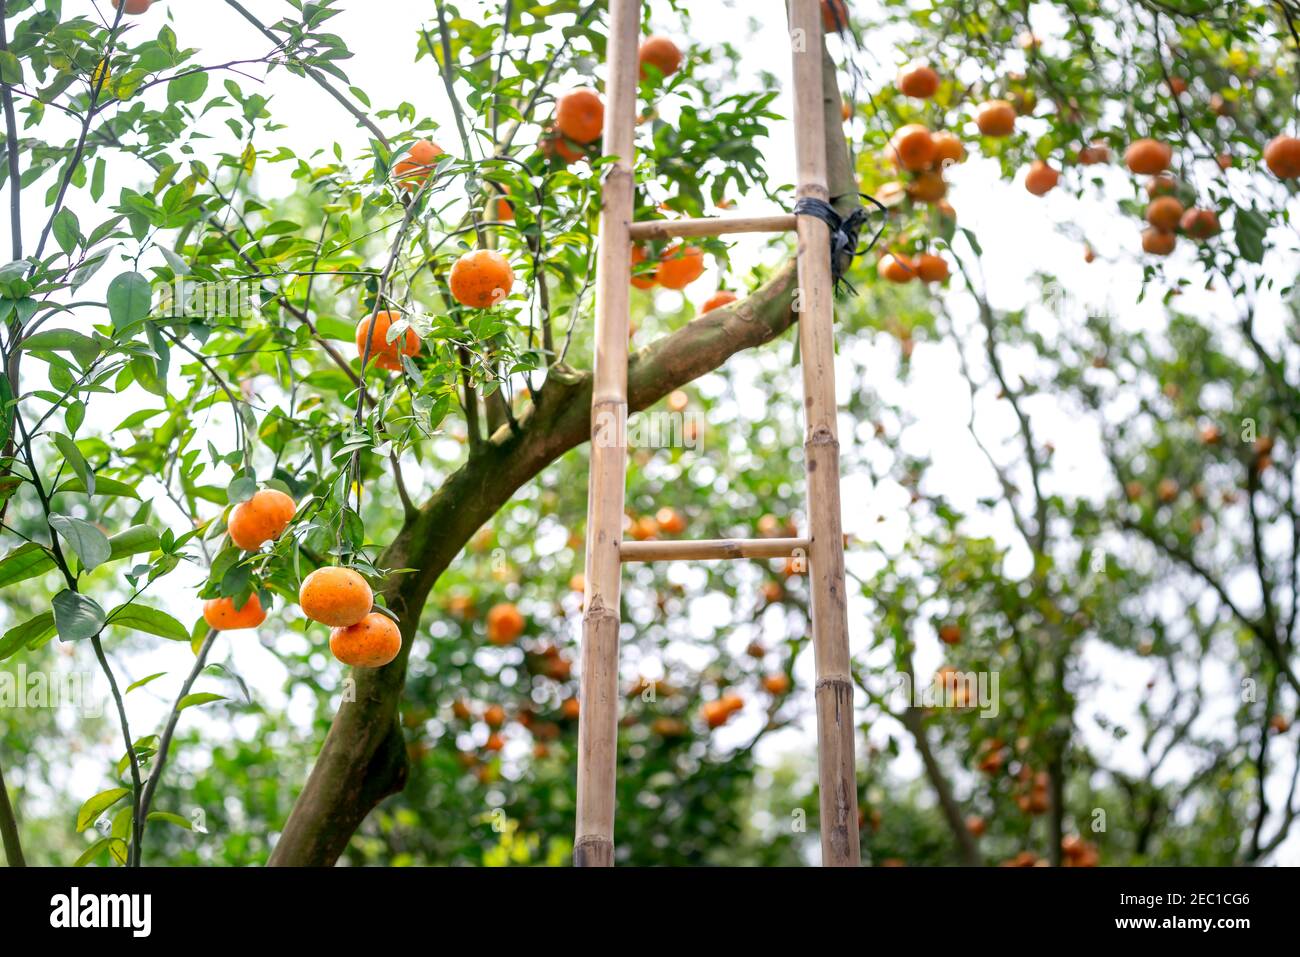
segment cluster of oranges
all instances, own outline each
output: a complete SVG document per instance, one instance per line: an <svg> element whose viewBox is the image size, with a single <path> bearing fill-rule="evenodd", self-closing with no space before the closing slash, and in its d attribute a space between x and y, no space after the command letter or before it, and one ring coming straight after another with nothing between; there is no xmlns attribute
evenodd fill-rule
<svg viewBox="0 0 1300 957"><path fill-rule="evenodd" d="M955 218L955 211L947 200L948 184L944 174L948 168L963 161L967 150L960 137L948 130L932 131L921 123L909 123L897 129L890 140L886 157L898 171L901 179L886 183L878 189L880 200L889 207L904 195L913 202L932 205L946 218ZM949 265L943 257L931 252L909 255L895 249L881 256L877 264L878 275L890 282L905 283L918 279L925 283L942 283L950 277ZM899 92L914 99L931 99L940 87L940 75L926 63L914 62L903 66L895 82ZM1007 135L996 133L985 103L977 117L983 132L988 125L990 132L985 135ZM1014 109L1010 120L1014 126Z"/></svg>
<svg viewBox="0 0 1300 957"><path fill-rule="evenodd" d="M645 248L633 245L631 253L632 283L637 289L648 290L657 285L674 290L681 290L701 277L705 271L704 254L698 247L683 243L677 243L664 250L652 268L644 265L647 259Z"/></svg>
<svg viewBox="0 0 1300 957"><path fill-rule="evenodd" d="M626 532L638 541L649 541L658 538L660 534L675 535L681 534L688 527L685 518L675 509L668 507L662 507L652 516L638 516L628 515Z"/></svg>
<svg viewBox="0 0 1300 957"><path fill-rule="evenodd" d="M1124 152L1124 163L1133 174L1149 176L1145 187L1149 200L1145 215L1148 226L1142 233L1142 247L1149 255L1166 256L1174 251L1179 231L1196 240L1207 240L1220 232L1219 218L1213 210L1186 206L1179 197L1180 185L1167 171L1172 161L1173 151L1169 145L1153 138L1142 138L1131 142ZM1080 162L1086 164L1103 162L1110 156L1106 148L1095 144L1080 151Z"/></svg>
<svg viewBox="0 0 1300 957"><path fill-rule="evenodd" d="M396 623L385 614L375 611L373 591L365 578L351 568L327 566L315 570L301 582L298 601L307 618L330 626L330 651L343 663L357 667L377 668L392 661L400 651L402 638ZM290 496L276 489L262 489L232 510L227 523L228 535L237 547L246 551L258 550L265 542L277 540L288 528L297 510L296 504ZM236 605L234 598L224 596L205 601L203 618L214 631L257 627L265 621L267 613L254 592L242 605Z"/></svg>
<svg viewBox="0 0 1300 957"><path fill-rule="evenodd" d="M725 693L721 697L704 703L701 708L701 715L710 729L715 729L727 723L733 715L744 709L744 700L740 695L733 693Z"/></svg>

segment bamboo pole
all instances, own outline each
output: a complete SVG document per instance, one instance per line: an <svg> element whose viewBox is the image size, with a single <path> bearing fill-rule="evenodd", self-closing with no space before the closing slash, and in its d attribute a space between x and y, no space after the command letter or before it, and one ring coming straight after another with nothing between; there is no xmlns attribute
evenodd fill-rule
<svg viewBox="0 0 1300 957"><path fill-rule="evenodd" d="M855 768L853 691L850 676L840 491L840 470L834 378L833 293L828 226L815 216L797 216L800 310L799 333L806 419L805 449L811 544L809 558L812 628L816 671L822 863L826 866L857 866L860 862ZM822 65L823 30L819 0L790 0L796 157L798 178L797 196L829 201Z"/></svg>
<svg viewBox="0 0 1300 957"><path fill-rule="evenodd" d="M621 562L619 553L625 493L628 337L631 270L629 231L633 214L633 173L640 11L640 0L611 0L606 113L603 153L617 158L605 175L599 226L600 249L597 262L594 379L585 573L586 590L582 637L577 804L574 861L575 866L612 866L618 708L618 672Z"/></svg>
<svg viewBox="0 0 1300 957"><path fill-rule="evenodd" d="M811 542L803 538L773 538L769 539L727 539L711 540L624 542L620 549L623 562L738 559L766 559L791 557L798 552L806 556Z"/></svg>
<svg viewBox="0 0 1300 957"><path fill-rule="evenodd" d="M678 237L707 237L738 233L786 232L796 229L796 219L792 214L758 217L718 217L678 220L653 220L633 223L630 231L632 240L657 240Z"/></svg>

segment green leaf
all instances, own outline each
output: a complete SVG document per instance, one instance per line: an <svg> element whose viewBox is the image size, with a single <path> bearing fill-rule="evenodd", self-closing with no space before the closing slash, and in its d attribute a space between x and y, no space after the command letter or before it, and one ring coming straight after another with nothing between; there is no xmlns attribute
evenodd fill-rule
<svg viewBox="0 0 1300 957"><path fill-rule="evenodd" d="M55 328L34 333L21 341L21 348L28 351L46 350L51 351L74 351L93 347L97 352L99 347L92 338L74 330L63 328Z"/></svg>
<svg viewBox="0 0 1300 957"><path fill-rule="evenodd" d="M1253 210L1248 210L1238 207L1235 217L1235 235L1240 255L1250 263L1261 264L1265 253L1265 238L1268 228L1268 221L1263 215Z"/></svg>
<svg viewBox="0 0 1300 957"><path fill-rule="evenodd" d="M46 611L8 630L0 639L0 661L10 657L23 647L33 642L45 638L54 633L55 629L54 615L52 611Z"/></svg>
<svg viewBox="0 0 1300 957"><path fill-rule="evenodd" d="M111 547L110 561L152 551L158 548L160 539L157 531L148 525L136 525L110 538L109 542Z"/></svg>
<svg viewBox="0 0 1300 957"><path fill-rule="evenodd" d="M161 811L153 811L148 814L147 820L151 821L156 820L172 824L175 826L188 830L192 829L190 821L174 813Z"/></svg>
<svg viewBox="0 0 1300 957"><path fill-rule="evenodd" d="M190 637L188 629L172 616L164 612L145 605L133 602L128 604L120 605L107 615L107 624L133 629L171 640L188 642Z"/></svg>
<svg viewBox="0 0 1300 957"><path fill-rule="evenodd" d="M178 703L176 710L178 711L195 706L199 706L219 700L226 700L226 696L208 692L202 692L188 695L182 698Z"/></svg>
<svg viewBox="0 0 1300 957"><path fill-rule="evenodd" d="M168 672L161 672L147 676L136 681L127 686L123 692L124 695L157 679L166 675Z"/></svg>
<svg viewBox="0 0 1300 957"><path fill-rule="evenodd" d="M95 822L105 811L130 793L130 789L120 787L106 790L91 797L83 804L77 815L77 833L83 832Z"/></svg>
<svg viewBox="0 0 1300 957"><path fill-rule="evenodd" d="M114 328L123 329L148 316L151 308L151 290L147 278L139 273L132 272L122 274L113 279L108 288L107 295L107 303Z"/></svg>
<svg viewBox="0 0 1300 957"><path fill-rule="evenodd" d="M83 640L97 635L104 627L105 615L103 610L93 599L69 589L64 589L55 596L52 602L57 632L61 640L66 641Z"/></svg>
<svg viewBox="0 0 1300 957"><path fill-rule="evenodd" d="M194 102L201 98L207 89L209 77L206 71L199 71L176 77L169 82L167 88L168 100L173 103L182 102Z"/></svg>
<svg viewBox="0 0 1300 957"><path fill-rule="evenodd" d="M8 50L0 51L0 80L7 84L20 85L23 81L23 74L20 62L15 54Z"/></svg>
<svg viewBox="0 0 1300 957"><path fill-rule="evenodd" d="M107 536L95 526L83 520L55 514L50 516L49 523L71 547L81 561L83 568L89 571L109 560L111 553L111 546Z"/></svg>
<svg viewBox="0 0 1300 957"><path fill-rule="evenodd" d="M110 838L101 838L92 844L74 863L73 867L84 867L101 855L108 847L110 843Z"/></svg>
<svg viewBox="0 0 1300 957"><path fill-rule="evenodd" d="M13 550L0 561L0 588L25 580L54 567L53 559L46 548L36 543L26 543Z"/></svg>
<svg viewBox="0 0 1300 957"><path fill-rule="evenodd" d="M106 478L101 476L96 476L94 482L94 495L124 497L139 500L139 495L136 489L120 481ZM79 478L70 478L55 490L55 494L66 492L82 493L86 491L85 483Z"/></svg>
<svg viewBox="0 0 1300 957"><path fill-rule="evenodd" d="M55 215L52 225L52 231L57 243L65 253L69 254L81 244L82 238L78 220L74 212L66 206Z"/></svg>
<svg viewBox="0 0 1300 957"><path fill-rule="evenodd" d="M65 434L56 432L52 434L56 445L85 487L92 496L95 491L95 474L85 459L75 441Z"/></svg>

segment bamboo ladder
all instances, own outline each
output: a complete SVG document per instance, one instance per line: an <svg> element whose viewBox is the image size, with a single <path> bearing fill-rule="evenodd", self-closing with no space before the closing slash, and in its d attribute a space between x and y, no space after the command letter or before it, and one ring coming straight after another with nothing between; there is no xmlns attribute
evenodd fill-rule
<svg viewBox="0 0 1300 957"><path fill-rule="evenodd" d="M620 575L623 562L807 556L816 675L822 864L855 867L859 862L852 686L850 680L833 355L833 285L828 225L813 215L633 223L633 171L640 22L640 0L610 0L611 22L608 49L607 118L602 153L617 158L604 179L597 265L594 377L580 698L577 818L574 863L579 866L613 866L619 679ZM799 339L806 420L805 444L809 530L808 537L738 541L622 542L625 494L628 343L632 241L642 239L792 230L798 233ZM798 196L828 201L822 66L823 28L819 0L790 0Z"/></svg>

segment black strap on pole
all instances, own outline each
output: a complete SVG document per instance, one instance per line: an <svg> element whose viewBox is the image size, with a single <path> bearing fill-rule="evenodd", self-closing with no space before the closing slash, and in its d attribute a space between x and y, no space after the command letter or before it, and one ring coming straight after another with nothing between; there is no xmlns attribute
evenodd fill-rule
<svg viewBox="0 0 1300 957"><path fill-rule="evenodd" d="M846 288L850 293L857 293L844 278L856 257L869 249L874 245L883 229L883 224L865 247L859 248L860 233L870 214L866 206L858 206L846 217L842 216L827 202L811 197L803 197L796 202L793 211L795 215L811 215L825 222L829 231L832 275L836 289ZM874 198L865 194L859 194L885 212L885 207Z"/></svg>

